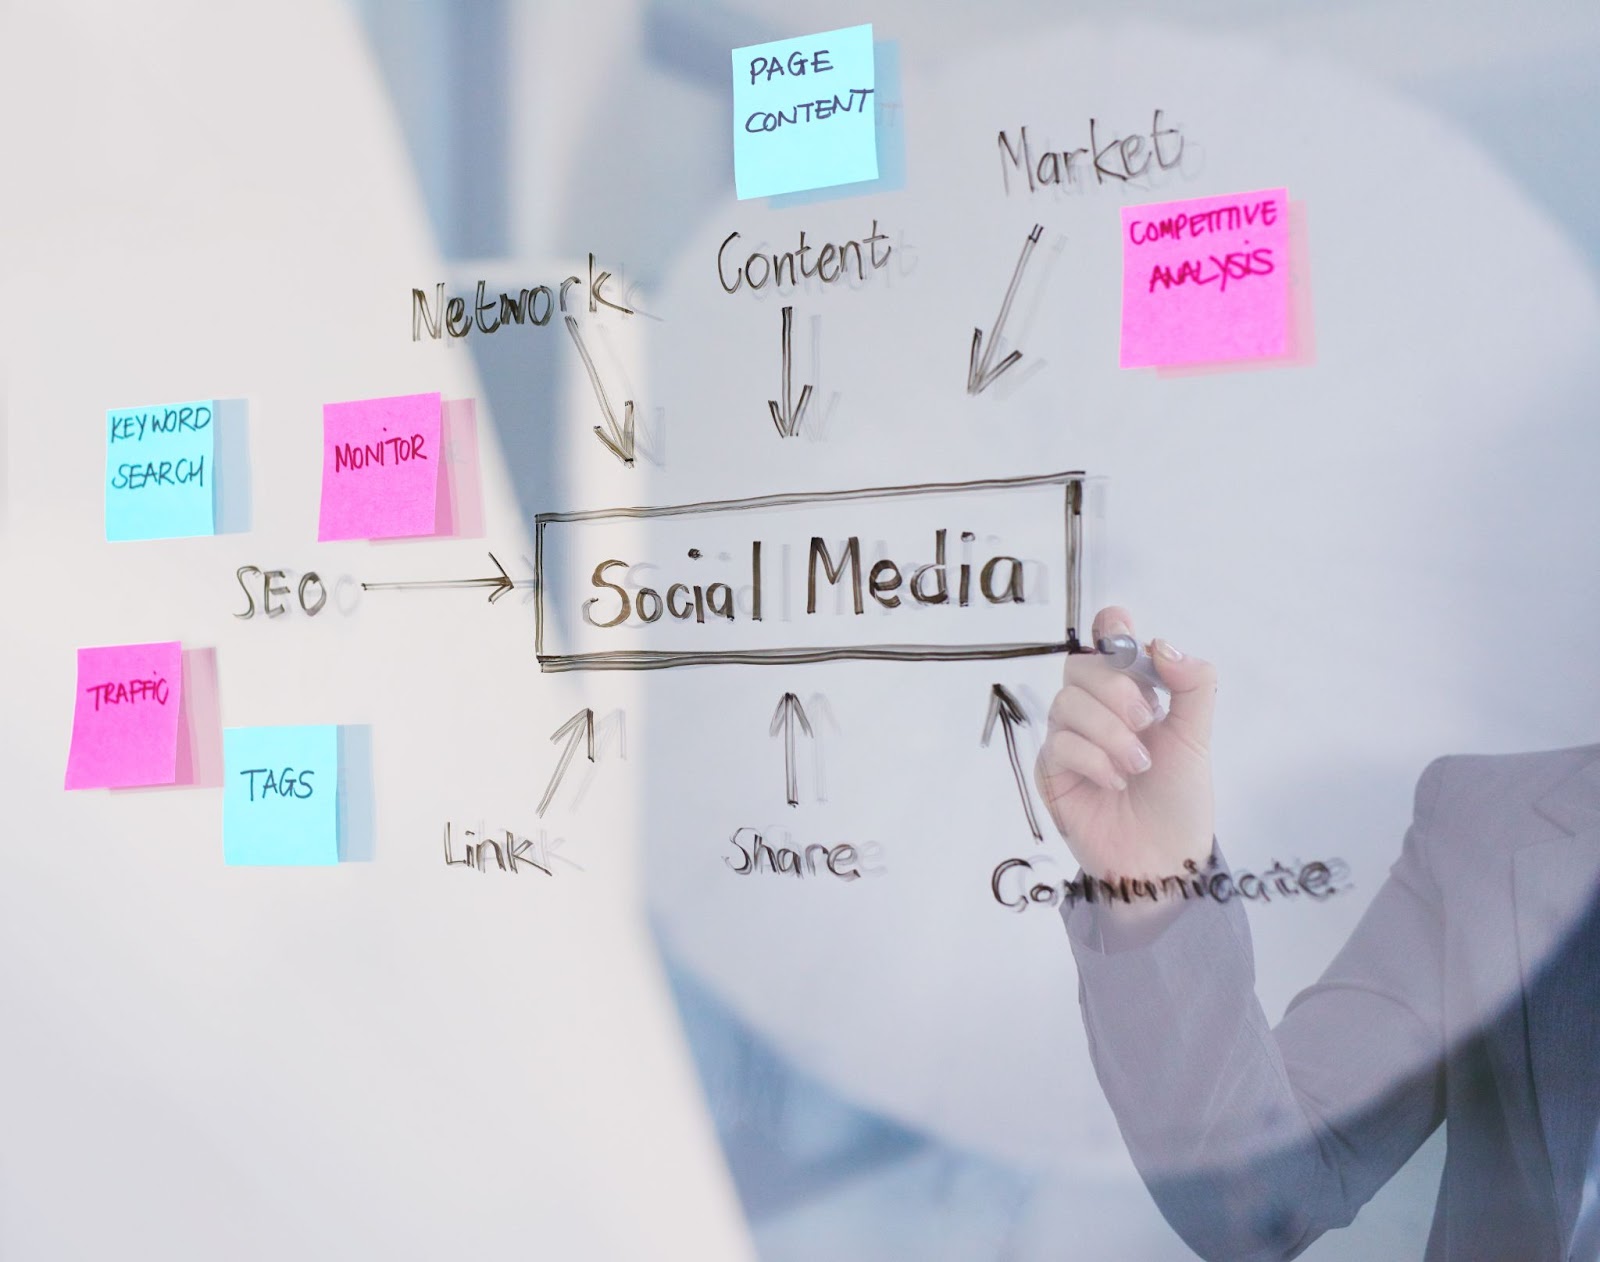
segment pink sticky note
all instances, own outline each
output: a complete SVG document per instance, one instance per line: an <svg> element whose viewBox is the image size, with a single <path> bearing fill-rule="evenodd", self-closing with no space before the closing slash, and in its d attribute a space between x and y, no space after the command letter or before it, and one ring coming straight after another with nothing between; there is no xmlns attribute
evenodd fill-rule
<svg viewBox="0 0 1600 1262"><path fill-rule="evenodd" d="M430 393L324 405L324 454L318 540L426 536L436 533L438 490L441 461L441 395Z"/></svg>
<svg viewBox="0 0 1600 1262"><path fill-rule="evenodd" d="M76 703L65 785L67 789L172 784L176 781L179 725L182 706L182 653L178 641L78 649Z"/></svg>
<svg viewBox="0 0 1600 1262"><path fill-rule="evenodd" d="M1278 189L1122 208L1123 292L1120 364L1126 368L1279 357L1289 353L1288 310L1289 219L1286 189Z"/></svg>

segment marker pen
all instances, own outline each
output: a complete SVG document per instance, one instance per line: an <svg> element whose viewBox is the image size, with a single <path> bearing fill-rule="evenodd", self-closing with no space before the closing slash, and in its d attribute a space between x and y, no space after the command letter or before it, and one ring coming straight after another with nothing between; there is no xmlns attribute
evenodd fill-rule
<svg viewBox="0 0 1600 1262"><path fill-rule="evenodd" d="M1132 677L1143 686L1160 690L1163 695L1170 696L1170 690L1160 676L1151 656L1132 636L1119 635L1110 637L1103 637L1096 641L1096 649L1116 669ZM1157 713L1157 718L1164 717L1164 706Z"/></svg>

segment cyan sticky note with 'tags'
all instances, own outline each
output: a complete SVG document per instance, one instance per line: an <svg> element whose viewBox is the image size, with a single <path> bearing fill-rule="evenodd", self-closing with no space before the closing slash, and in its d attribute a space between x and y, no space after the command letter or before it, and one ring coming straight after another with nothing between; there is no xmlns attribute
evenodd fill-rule
<svg viewBox="0 0 1600 1262"><path fill-rule="evenodd" d="M224 730L224 794L223 809L224 861L230 865L304 866L336 864L339 860L339 728L335 725L233 728Z"/></svg>

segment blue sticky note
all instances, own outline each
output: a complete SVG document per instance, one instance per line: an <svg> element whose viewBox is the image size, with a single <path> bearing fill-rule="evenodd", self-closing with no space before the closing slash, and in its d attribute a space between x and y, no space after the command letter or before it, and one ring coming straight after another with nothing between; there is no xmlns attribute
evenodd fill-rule
<svg viewBox="0 0 1600 1262"><path fill-rule="evenodd" d="M339 860L339 782L338 727L334 725L237 728L224 730L224 790L223 813L224 855L226 864L291 866L336 864Z"/></svg>
<svg viewBox="0 0 1600 1262"><path fill-rule="evenodd" d="M215 533L215 404L213 399L140 408L112 409L107 412L105 519L107 540L119 541L211 535Z"/></svg>
<svg viewBox="0 0 1600 1262"><path fill-rule="evenodd" d="M875 118L875 70L870 23L814 35L739 48L732 51L735 180L737 197L747 199L871 180L878 176Z"/></svg>

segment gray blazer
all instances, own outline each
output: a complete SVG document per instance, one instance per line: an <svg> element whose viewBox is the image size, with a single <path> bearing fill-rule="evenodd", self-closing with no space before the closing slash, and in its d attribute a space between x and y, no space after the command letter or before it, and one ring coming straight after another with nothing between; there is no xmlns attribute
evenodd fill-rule
<svg viewBox="0 0 1600 1262"><path fill-rule="evenodd" d="M1196 1252L1207 1259L1292 1259L1326 1229L1344 1225L1440 1123L1447 1122L1447 1156L1426 1256L1429 1262L1564 1262L1600 1111L1600 778L1600 745L1548 753L1444 758L1428 766L1417 787L1414 819L1397 862L1353 934L1319 981L1297 996L1273 1030L1254 995L1254 965L1248 925L1238 903L1191 902L1150 942L1123 951L1101 950L1097 906L1081 902L1063 913L1080 975L1080 999L1093 1062L1135 1161L1165 1217Z"/></svg>

